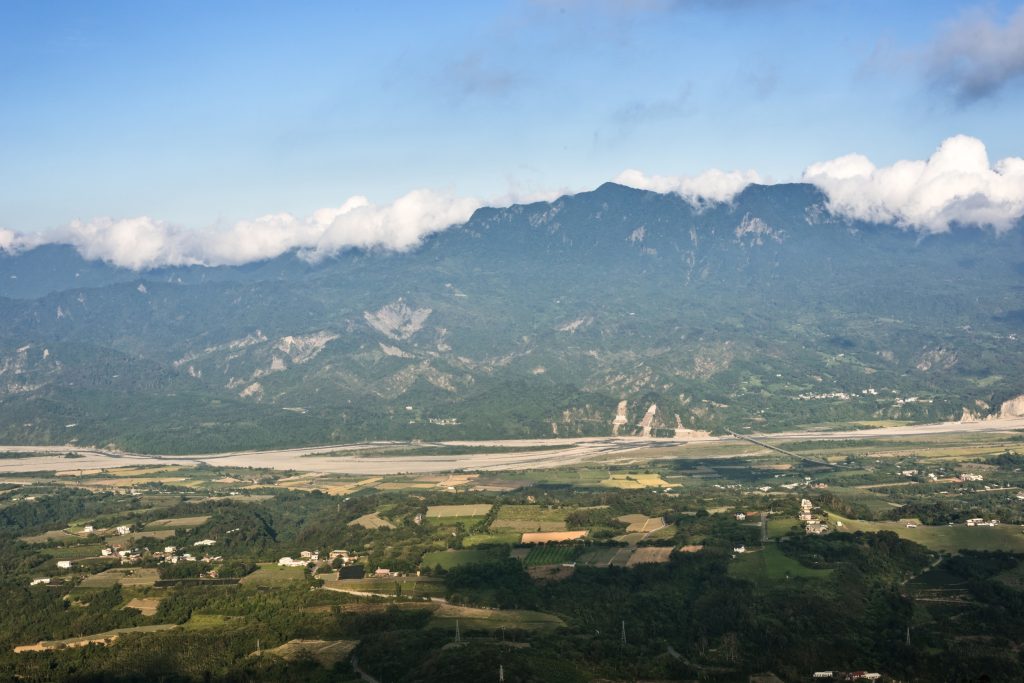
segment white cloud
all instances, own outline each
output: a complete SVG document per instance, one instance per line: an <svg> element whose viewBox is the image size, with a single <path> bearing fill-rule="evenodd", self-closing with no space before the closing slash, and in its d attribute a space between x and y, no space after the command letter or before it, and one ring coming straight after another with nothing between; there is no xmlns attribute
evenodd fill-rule
<svg viewBox="0 0 1024 683"><path fill-rule="evenodd" d="M0 251L4 251L12 253L16 250L16 241L18 236L12 231L6 229L0 228Z"/></svg>
<svg viewBox="0 0 1024 683"><path fill-rule="evenodd" d="M960 135L946 139L927 161L899 161L890 166L878 168L865 156L854 154L811 165L804 173L804 180L817 186L827 195L830 211L854 219L880 223L892 223L926 232L946 232L952 224L991 226L1000 231L1008 229L1024 214L1024 159L1012 157L990 164L984 144L976 138Z"/></svg>
<svg viewBox="0 0 1024 683"><path fill-rule="evenodd" d="M138 270L169 265L188 265L202 262L193 251L193 235L161 221L145 216L117 220L107 217L101 217L88 221L74 220L64 230L58 231L56 242L65 242L74 246L84 258L92 260L103 260L118 266Z"/></svg>
<svg viewBox="0 0 1024 683"><path fill-rule="evenodd" d="M695 176L669 176L647 175L638 170L628 169L617 176L614 182L632 187L662 193L676 193L694 206L701 206L710 202L729 202L750 184L763 182L760 175L754 170L728 172L712 169Z"/></svg>
<svg viewBox="0 0 1024 683"><path fill-rule="evenodd" d="M85 259L105 261L114 265L134 270L197 264L212 266L242 264L276 257L295 249L311 262L350 248L378 248L405 250L416 246L427 235L466 221L482 203L477 199L461 198L422 189L412 191L387 205L375 205L364 196L352 196L340 206L321 209L303 220L286 213L266 215L252 220L242 220L224 230L192 231L146 216L122 219L101 217L86 221L77 220L47 236L26 236L0 229L0 249L11 251L46 242L71 244Z"/></svg>
<svg viewBox="0 0 1024 683"><path fill-rule="evenodd" d="M31 249L47 241L38 235L25 235L8 229L0 228L0 252L5 252L9 254L15 254L22 251Z"/></svg>
<svg viewBox="0 0 1024 683"><path fill-rule="evenodd" d="M425 237L455 224L464 223L482 203L478 200L438 194L428 190L414 190L388 205L378 207L364 200L361 202L350 200L332 215L317 212L321 219L329 217L330 223L317 224L318 229L322 227L321 235L305 252L308 258L315 259L354 247L364 248L381 247L398 250L405 250L415 246Z"/></svg>

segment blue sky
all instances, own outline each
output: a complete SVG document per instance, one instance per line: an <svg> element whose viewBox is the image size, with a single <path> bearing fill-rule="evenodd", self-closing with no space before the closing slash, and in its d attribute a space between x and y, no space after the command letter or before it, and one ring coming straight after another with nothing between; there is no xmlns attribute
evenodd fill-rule
<svg viewBox="0 0 1024 683"><path fill-rule="evenodd" d="M963 26L987 25L998 31L1010 26L1020 3L708 0L326 3L192 2L154 3L10 2L0 3L0 227L18 231L52 230L76 218L154 216L171 224L201 230L280 211L303 216L357 194L386 203L417 187L481 199L591 188L629 168L665 175L695 174L710 168L756 171L774 181L797 180L808 165L856 151L882 166L901 159L926 159L944 139L961 132L984 141L992 160L1024 153L1020 132L1024 98L1024 63L1013 54L973 54L984 74L964 75L957 49L970 39Z"/></svg>

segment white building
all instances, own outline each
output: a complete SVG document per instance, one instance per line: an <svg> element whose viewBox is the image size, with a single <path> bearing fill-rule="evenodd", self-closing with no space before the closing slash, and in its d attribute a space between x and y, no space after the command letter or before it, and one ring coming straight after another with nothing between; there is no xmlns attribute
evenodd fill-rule
<svg viewBox="0 0 1024 683"><path fill-rule="evenodd" d="M131 525L121 525L116 527L116 533L119 535L126 535L131 533Z"/></svg>
<svg viewBox="0 0 1024 683"><path fill-rule="evenodd" d="M309 563L305 560L297 560L287 556L285 557L281 557L278 561L278 566L291 567L304 567Z"/></svg>
<svg viewBox="0 0 1024 683"><path fill-rule="evenodd" d="M83 532L87 534L91 534L95 532L94 526L92 525L85 525L83 529Z"/></svg>
<svg viewBox="0 0 1024 683"><path fill-rule="evenodd" d="M29 586L41 585L40 584L46 585L51 583L51 579L47 577L32 579Z"/></svg>
<svg viewBox="0 0 1024 683"><path fill-rule="evenodd" d="M206 547L214 545L216 541L212 539L205 539L198 541L193 544L194 547Z"/></svg>
<svg viewBox="0 0 1024 683"><path fill-rule="evenodd" d="M175 553L177 549L176 546L170 545L172 546L165 546L163 550L163 552L167 554L171 554Z"/></svg>
<svg viewBox="0 0 1024 683"><path fill-rule="evenodd" d="M57 567L61 569L71 569L71 560L61 560L57 562Z"/></svg>

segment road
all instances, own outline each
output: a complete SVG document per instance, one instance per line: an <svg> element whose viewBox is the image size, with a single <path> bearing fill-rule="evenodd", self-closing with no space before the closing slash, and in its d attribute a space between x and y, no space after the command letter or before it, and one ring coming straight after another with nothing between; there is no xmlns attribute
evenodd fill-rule
<svg viewBox="0 0 1024 683"><path fill-rule="evenodd" d="M197 464L203 462L228 466L247 466L313 472L361 475L417 474L463 470L486 471L542 469L574 465L590 460L634 452L641 449L664 448L694 443L732 441L738 437L727 435L685 439L628 437L594 437L571 439L539 439L480 441L445 441L438 444L461 447L510 447L527 449L509 453L469 453L457 455L434 455L424 454L381 456L378 450L383 446L409 446L405 442L384 441L355 444L338 444L259 451L237 451L191 455L151 455L72 445L54 446L0 446L0 453L31 452L35 457L0 459L0 471L11 474L45 470L64 472L85 471L133 465ZM1005 432L1024 429L1024 417L963 423L951 422L841 431L798 431L741 436L770 449L769 441L867 439L963 433ZM62 456L72 450L83 457L67 459ZM371 449L378 451L372 458L360 453ZM554 450L528 450L551 446L565 446Z"/></svg>

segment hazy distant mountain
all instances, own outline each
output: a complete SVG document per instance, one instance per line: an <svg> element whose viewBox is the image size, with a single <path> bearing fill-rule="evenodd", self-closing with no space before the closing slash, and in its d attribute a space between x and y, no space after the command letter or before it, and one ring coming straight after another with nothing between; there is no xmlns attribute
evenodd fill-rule
<svg viewBox="0 0 1024 683"><path fill-rule="evenodd" d="M1024 253L1020 228L1001 236L970 227L928 238L896 227L853 223L830 216L822 195L810 185L750 186L730 203L696 208L679 197L609 185L547 203L479 210L467 223L430 237L412 253L353 251L313 265L292 254L248 266L169 268L138 273L84 260L71 247L50 246L0 257L0 440L8 442L79 442L165 452L382 438L436 438L610 434L619 401L627 401L626 433L633 433L653 402L656 434L677 428L760 430L838 420L959 418L965 409L984 415L1024 389Z"/></svg>

